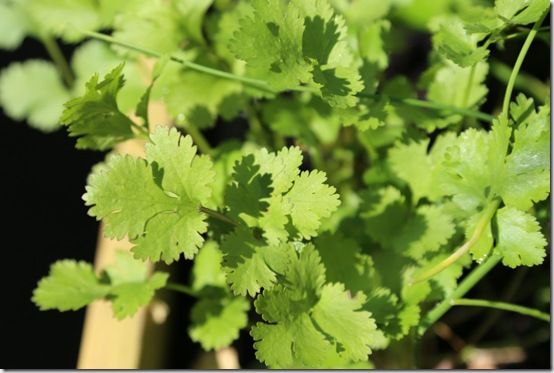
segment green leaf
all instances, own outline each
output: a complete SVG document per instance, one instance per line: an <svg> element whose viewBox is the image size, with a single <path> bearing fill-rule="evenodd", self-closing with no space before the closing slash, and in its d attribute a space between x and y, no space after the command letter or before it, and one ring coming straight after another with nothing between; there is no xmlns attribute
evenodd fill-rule
<svg viewBox="0 0 554 373"><path fill-rule="evenodd" d="M104 275L98 278L94 272L92 265L84 262L79 262L72 260L60 260L51 266L49 276L42 279L33 293L33 301L41 310L54 309L61 311L76 310L85 306L96 300L105 298L111 301L114 315L119 320L135 314L138 308L149 303L153 297L156 290L165 286L169 274L161 272L156 272L148 279L146 264L132 258L131 254L126 251L117 251L114 263L104 269Z"/></svg>
<svg viewBox="0 0 554 373"><path fill-rule="evenodd" d="M233 341L239 337L239 330L246 326L248 322L248 318L247 313L250 308L250 304L245 298L239 297L212 297L202 299L195 304L191 312L191 318L192 324L189 328L189 334L192 340L200 343L205 350L218 349L228 346Z"/></svg>
<svg viewBox="0 0 554 373"><path fill-rule="evenodd" d="M200 235L208 230L204 214L199 211L200 206L211 199L211 184L215 175L212 169L212 164L207 156L197 156L190 137L182 137L177 130L158 127L151 136L151 140L146 146L147 161L127 156L114 156L109 158L105 165L95 168L89 179L86 193L83 197L87 206L92 206L88 213L106 222L106 236L117 238L127 235L136 246L132 249L136 257L156 261L161 259L168 263L174 261L183 253L185 258L192 259L205 240Z"/></svg>
<svg viewBox="0 0 554 373"><path fill-rule="evenodd" d="M116 101L117 94L123 86L124 80L122 71L125 64L121 64L106 75L102 81L98 82L98 75L93 76L86 85L86 93L81 97L75 98L65 103L65 109L60 120L66 126L71 137L79 137L75 146L80 149L86 149L105 150L120 142L135 137L132 127L134 123L124 114L120 110Z"/></svg>
<svg viewBox="0 0 554 373"><path fill-rule="evenodd" d="M194 261L194 266L192 270L192 286L193 290L198 291L205 287L211 286L216 287L225 287L226 283L225 274L222 268L222 264L223 256L216 242L208 240L200 250Z"/></svg>
<svg viewBox="0 0 554 373"><path fill-rule="evenodd" d="M33 292L33 301L41 310L56 309L60 311L77 310L87 305L97 299L103 298L109 292L109 285L101 284L95 274L92 266L86 262L70 260L59 260L51 266L49 276L40 280L37 287Z"/></svg>
<svg viewBox="0 0 554 373"><path fill-rule="evenodd" d="M315 170L310 172L304 171L299 175L290 191L284 197L288 208L290 209L290 214L293 224L303 238L309 238L317 235L317 230L321 223L321 219L328 217L337 209L340 204L338 196L334 187L325 184L326 176L324 172Z"/></svg>
<svg viewBox="0 0 554 373"><path fill-rule="evenodd" d="M229 47L236 57L246 62L246 71L247 75L266 81L277 91L294 88L304 83L313 85L331 106L341 107L351 107L357 103L356 94L364 88L357 70L357 62L346 41L347 35L343 19L334 13L332 8L328 2L311 0L286 2L273 2L265 0L252 1L252 8L243 11L243 15L239 21L240 27L235 33Z"/></svg>
<svg viewBox="0 0 554 373"><path fill-rule="evenodd" d="M444 17L435 22L433 27L435 32L433 36L433 45L440 53L461 67L469 67L485 59L489 53L487 49L477 46L478 38L474 35L469 34L464 27L463 21L456 17Z"/></svg>
<svg viewBox="0 0 554 373"><path fill-rule="evenodd" d="M404 255L408 256L416 260L422 259L424 255L438 251L441 247L447 243L449 238L455 233L455 227L452 217L439 205L425 205L418 208L415 213L398 231L395 236L389 238L392 242L392 246Z"/></svg>
<svg viewBox="0 0 554 373"><path fill-rule="evenodd" d="M40 27L46 31L62 37L66 41L72 43L82 40L85 36L80 30L94 31L100 29L103 25L103 21L98 2L93 0L31 0L26 5L26 10Z"/></svg>
<svg viewBox="0 0 554 373"><path fill-rule="evenodd" d="M326 269L326 277L329 282L344 284L347 289L353 293L360 291L366 292L373 287L375 280L375 271L373 267L373 262L370 256L362 253L360 248L356 241L345 237L341 234L333 234L325 232L314 239L314 244L319 254Z"/></svg>
<svg viewBox="0 0 554 373"><path fill-rule="evenodd" d="M278 1L256 0L251 3L251 10L239 20L240 28L231 41L229 47L236 57L247 62L247 71L250 76L265 80L277 90L281 90L297 86L301 83L310 80L310 65L304 60L302 52L302 36L304 28L304 19L294 4Z"/></svg>
<svg viewBox="0 0 554 373"><path fill-rule="evenodd" d="M50 132L59 128L59 117L63 109L63 105L70 97L68 91L64 86L54 65L48 62L37 60L29 60L22 63L13 63L0 73L0 102L7 115L16 120L26 119L30 126L45 132Z"/></svg>
<svg viewBox="0 0 554 373"><path fill-rule="evenodd" d="M0 3L0 49L13 50L19 46L27 34L28 22L27 16L20 5L8 0L2 0Z"/></svg>
<svg viewBox="0 0 554 373"><path fill-rule="evenodd" d="M376 326L369 312L360 310L365 298L361 292L352 298L345 290L343 284L325 284L324 268L317 253L310 244L303 247L299 254L293 254L291 261L283 274L285 281L269 290L265 290L255 303L256 309L267 323L257 323L250 332L255 341L256 357L272 368L304 368L345 366L348 362L365 361L371 349L376 330Z"/></svg>
<svg viewBox="0 0 554 373"><path fill-rule="evenodd" d="M167 279L169 275L165 273L155 273L151 278L144 282L138 283L130 282L112 286L109 293L112 298L112 307L115 317L120 320L124 319L125 317L132 316L136 313L139 308L149 303L153 297L156 290L165 286Z"/></svg>
<svg viewBox="0 0 554 373"><path fill-rule="evenodd" d="M223 266L226 272L226 277L229 284L234 293L238 295L244 295L248 294L254 296L262 287L267 289L272 287L277 280L276 271L282 271L288 260L288 254L291 249L288 244L276 245L267 245L262 241L256 238L252 235L251 230L244 227L238 227L231 233L225 236L221 245L221 249L223 253Z"/></svg>
<svg viewBox="0 0 554 373"><path fill-rule="evenodd" d="M320 300L312 310L312 316L314 321L344 349L343 355L347 358L356 361L363 361L371 351L370 347L373 342L371 338L376 329L376 326L369 312L359 311L362 306L365 302L365 297L362 293L358 293L353 299L345 290L343 284L328 284L322 288Z"/></svg>
<svg viewBox="0 0 554 373"><path fill-rule="evenodd" d="M397 176L406 181L409 185L412 191L412 200L414 205L418 204L419 199L425 196L429 196L433 187L433 175L430 171L432 167L431 159L427 156L427 151L429 140L421 140L423 141L406 144L397 143L394 147L389 150L388 158L391 168Z"/></svg>
<svg viewBox="0 0 554 373"><path fill-rule="evenodd" d="M116 54L114 50L107 44L103 42L95 40L90 40L77 47L71 58L71 67L75 74L76 79L73 85L73 94L80 97L86 93L86 84L93 75L97 74L103 76L110 73L113 69L113 67L125 63L122 72L125 78L125 83L117 93L116 99L120 112L127 113L134 109L141 96L145 92L147 85L144 79L144 73L141 67L136 61L130 58Z"/></svg>
<svg viewBox="0 0 554 373"><path fill-rule="evenodd" d="M178 66L169 66L161 75L159 82L153 92L153 97L161 97L166 104L170 114L176 118L179 125L192 125L198 128L204 128L213 126L218 116L222 116L228 121L240 112L244 103L241 97L242 85L238 82L213 76L203 73L187 70L183 70Z"/></svg>
<svg viewBox="0 0 554 373"><path fill-rule="evenodd" d="M505 207L497 211L498 227L498 238L497 249L503 255L502 263L507 266L513 268L523 265L530 266L541 264L546 256L545 248L547 242L540 230L540 227L535 217L515 208L509 207Z"/></svg>
<svg viewBox="0 0 554 373"><path fill-rule="evenodd" d="M272 194L275 195L281 194L287 192L291 187L299 173L298 169L302 163L302 151L297 147L290 147L288 148L284 148L275 153L268 152L268 150L264 148L259 151L255 154L256 163L260 166L260 173L271 175L272 181Z"/></svg>
<svg viewBox="0 0 554 373"><path fill-rule="evenodd" d="M360 215L364 222L365 231L371 238L385 247L390 244L390 238L395 236L398 231L398 221L405 221L408 216L408 210L406 205L404 196L396 189L391 186L384 188L364 191L361 195L362 199L362 203L360 207Z"/></svg>
<svg viewBox="0 0 554 373"><path fill-rule="evenodd" d="M259 174L260 166L255 164L255 160L253 155L244 156L233 168L232 180L227 187L225 191L225 204L228 210L228 217L242 220L248 224L255 225L254 220L260 217L269 206L266 200L269 197L272 190L270 184L272 183L270 174Z"/></svg>
<svg viewBox="0 0 554 373"><path fill-rule="evenodd" d="M187 38L183 27L182 16L177 8L176 2L166 2L159 0L152 1L142 1L132 2L126 7L125 11L120 13L114 20L113 26L115 30L113 34L114 38L131 45L155 51L159 53L171 53L179 49L179 45Z"/></svg>
<svg viewBox="0 0 554 373"><path fill-rule="evenodd" d="M109 237L120 239L127 235L131 238L135 238L144 232L146 224L153 216L165 211L172 211L178 202L176 198L169 197L155 182L151 167L144 160L127 156L116 155L108 158L107 162L95 168L89 177L86 193L83 198L87 206L91 206L88 214L102 220L105 224L105 234Z"/></svg>
<svg viewBox="0 0 554 373"><path fill-rule="evenodd" d="M109 266L104 270L109 279L110 285L110 289L107 297L112 301L112 309L115 317L120 320L135 314L139 308L149 303L153 297L156 290L164 287L169 276L167 273L159 272L155 272L149 279L147 264L133 258L130 252L121 250L116 252L115 262Z"/></svg>
<svg viewBox="0 0 554 373"><path fill-rule="evenodd" d="M548 0L528 0L524 1L512 0L495 0L495 10L499 17L512 24L519 24L523 25L535 22L549 9L550 3Z"/></svg>
<svg viewBox="0 0 554 373"><path fill-rule="evenodd" d="M546 106L541 107L538 112L534 111L532 100L527 102L526 111L515 118L520 126L514 131L514 139L511 152L506 158L504 178L497 188L506 205L515 207L522 210L528 210L534 203L546 199L550 191L550 108ZM520 104L524 98L520 95ZM516 115L518 111L516 106Z"/></svg>

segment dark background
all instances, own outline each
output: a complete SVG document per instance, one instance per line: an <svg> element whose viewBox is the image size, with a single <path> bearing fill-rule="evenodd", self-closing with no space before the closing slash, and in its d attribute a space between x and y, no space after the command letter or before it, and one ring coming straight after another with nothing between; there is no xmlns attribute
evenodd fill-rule
<svg viewBox="0 0 554 373"><path fill-rule="evenodd" d="M68 258L93 261L98 229L98 223L89 216L81 198L88 173L93 165L103 159L103 153L74 150L74 142L63 130L50 134L44 134L30 128L25 123L15 123L0 111L2 138L4 199L7 203L7 209L3 209L4 275L4 287L3 308L6 316L3 320L3 340L7 345L2 352L2 367L9 368L76 368L84 311L59 313L55 311L40 312L30 301L32 291L39 279L47 274L51 263L62 258ZM526 362L510 366L520 368L550 368L550 342L549 329L544 322L511 313L500 313L486 330L484 323L495 312L474 308L455 308L444 319L461 338L475 337L476 330L485 332L481 339L483 343L504 340L521 340L527 355ZM540 268L511 270L499 266L467 296L479 298L497 298L505 293L510 286L516 287L511 302L532 306L536 303L535 291L538 284L548 283L550 276L550 255ZM190 366L192 356L199 351L198 345L192 343L186 335L186 324L191 303L190 297L182 296L173 306L170 321L173 325L167 368L181 368ZM430 43L427 34L412 33L405 55L392 56L391 66L387 75L405 74L414 77L425 68ZM544 42L535 41L522 69L545 81L550 78L550 50ZM13 61L48 57L42 45L34 40L27 39L18 50L12 52L0 51L1 68ZM501 101L505 86L490 76L487 83L490 92L487 103L481 108L488 112ZM507 43L505 51L491 51L497 58L512 66L522 41ZM251 343L247 333L243 333L237 344L243 366L247 366L253 357ZM446 341L429 334L426 341L432 349L446 354L453 349ZM209 141L215 142L228 135L236 135L244 130L244 123L236 123L240 130L235 133L228 133L230 126L223 126L227 133L222 133L217 128L207 133ZM179 277L186 276L191 263L181 263L177 269ZM72 48L64 46L64 52L70 57Z"/></svg>

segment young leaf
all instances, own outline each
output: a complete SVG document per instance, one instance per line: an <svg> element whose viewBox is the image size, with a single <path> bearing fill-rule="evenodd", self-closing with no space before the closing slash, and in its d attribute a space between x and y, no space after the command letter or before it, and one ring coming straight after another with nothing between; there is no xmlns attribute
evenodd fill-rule
<svg viewBox="0 0 554 373"><path fill-rule="evenodd" d="M88 149L103 150L108 149L118 143L131 138L135 136L132 128L134 124L125 114L121 112L116 101L117 95L123 86L124 80L122 71L125 64L121 64L106 75L102 81L98 82L98 75L93 76L86 85L86 93L81 97L75 98L65 103L65 109L60 120L62 124L68 127L70 137L79 137L75 146L80 149Z"/></svg>

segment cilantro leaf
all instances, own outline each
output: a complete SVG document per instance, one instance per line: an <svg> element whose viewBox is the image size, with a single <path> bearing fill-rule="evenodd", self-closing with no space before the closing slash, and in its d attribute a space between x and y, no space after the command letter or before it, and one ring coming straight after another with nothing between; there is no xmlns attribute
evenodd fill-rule
<svg viewBox="0 0 554 373"><path fill-rule="evenodd" d="M208 241L200 250L195 260L193 271L192 289L197 293L199 298L191 311L191 325L188 331L192 340L200 343L205 350L218 349L228 346L234 340L238 338L240 329L244 328L247 324L248 318L247 313L250 308L250 303L243 297L236 297L231 294L226 285L225 273L222 267L222 254L215 241Z"/></svg>
<svg viewBox="0 0 554 373"><path fill-rule="evenodd" d="M240 295L248 294L253 296L262 288L271 288L277 279L275 271L282 271L288 260L287 252L291 250L287 244L277 245L267 245L262 241L253 236L251 230L244 227L238 227L232 232L224 237L221 247L223 254L223 265L228 283L235 294Z"/></svg>
<svg viewBox="0 0 554 373"><path fill-rule="evenodd" d="M60 260L52 265L48 276L42 279L33 293L33 301L41 310L54 309L61 311L76 310L90 304L95 300L104 298L111 301L114 315L118 320L135 314L139 307L143 306L150 302L156 290L165 286L169 274L161 272L156 272L148 279L146 265L132 258L131 254L126 251L117 251L114 263L105 268L103 276L98 277L94 272L92 265L85 262L70 260Z"/></svg>
<svg viewBox="0 0 554 373"><path fill-rule="evenodd" d="M27 2L25 7L26 11L44 31L60 36L66 41L72 43L82 40L86 36L79 30L99 30L103 25L103 21L99 2L92 0L34 0Z"/></svg>
<svg viewBox="0 0 554 373"><path fill-rule="evenodd" d="M498 188L501 196L506 204L523 210L529 209L533 203L543 200L547 197L550 191L550 128L549 124L550 116L550 110L548 106L541 107L538 112L534 111L532 99L526 103L526 113L518 117L519 126L514 132L514 140L511 152L506 158L504 181ZM523 96L519 96L522 101Z"/></svg>
<svg viewBox="0 0 554 373"><path fill-rule="evenodd" d="M116 155L108 158L107 162L95 168L89 177L86 193L83 198L87 206L92 206L89 210L89 215L104 220L106 236L120 239L127 235L132 239L144 232L146 223L159 212L170 211L175 207L177 200L165 194L163 190L155 183L151 168L144 160L127 156Z"/></svg>
<svg viewBox="0 0 554 373"><path fill-rule="evenodd" d="M308 81L310 77L310 66L304 59L302 53L302 35L304 27L304 20L299 11L292 3L278 2L263 0L255 0L251 4L253 10L239 20L240 28L231 41L229 47L238 58L247 62L247 70L251 76L265 80L277 90L298 86L302 82Z"/></svg>
<svg viewBox="0 0 554 373"><path fill-rule="evenodd" d="M0 102L7 115L17 120L27 119L30 126L45 132L50 132L59 128L59 117L63 109L63 105L70 97L69 93L64 86L54 65L48 62L40 60L31 60L21 63L13 63L0 73Z"/></svg>
<svg viewBox="0 0 554 373"><path fill-rule="evenodd" d="M19 4L16 4L10 1L2 0L0 3L0 48L3 49L12 50L16 48L20 45L27 33L28 24L28 20L24 11Z"/></svg>
<svg viewBox="0 0 554 373"><path fill-rule="evenodd" d="M543 235L540 231L540 227L536 219L531 215L512 207L505 207L498 210L497 214L498 224L498 240L497 249L503 255L502 263L507 266L513 268L521 265L530 266L537 265L542 263L546 254L545 249L547 243Z"/></svg>
<svg viewBox="0 0 554 373"><path fill-rule="evenodd" d="M464 22L460 19L456 17L445 17L437 21L433 26L435 32L433 36L433 43L435 48L446 57L462 67L469 67L485 59L489 53L487 49L477 46L478 39L475 35L471 35L464 27Z"/></svg>
<svg viewBox="0 0 554 373"><path fill-rule="evenodd" d="M244 328L247 324L248 320L247 313L250 307L249 301L242 297L212 297L201 298L194 306L191 312L191 317L192 325L189 329L189 334L192 340L200 343L205 350L218 349L228 346L234 340L238 338L240 329Z"/></svg>
<svg viewBox="0 0 554 373"><path fill-rule="evenodd" d="M65 109L60 119L63 125L67 126L70 137L79 137L75 146L80 149L88 149L105 150L120 142L134 137L133 127L134 123L124 114L120 110L116 101L117 95L124 83L122 71L125 64L121 64L107 74L101 82L98 81L99 77L95 75L87 82L85 95L72 99L65 104Z"/></svg>
<svg viewBox="0 0 554 373"><path fill-rule="evenodd" d="M336 210L340 203L338 196L335 192L335 188L325 184L326 178L325 173L316 170L310 172L306 171L302 172L295 181L294 185L284 197L290 212L292 223L299 232L302 237L307 238L314 237L317 233L317 229L321 223L321 219L330 216L332 212Z"/></svg>
<svg viewBox="0 0 554 373"><path fill-rule="evenodd" d="M325 284L324 268L317 253L311 245L305 245L299 254L293 253L291 260L284 273L285 281L269 290L265 290L255 301L256 309L268 323L258 323L251 329L251 334L255 340L256 357L272 368L302 368L318 366L331 367L344 364L348 362L365 361L372 345L372 336L376 335L376 327L370 313L360 310L366 298L359 292L354 298L350 297L342 284Z"/></svg>
<svg viewBox="0 0 554 373"><path fill-rule="evenodd" d="M144 282L140 283L124 283L117 285L111 287L109 295L113 297L112 303L112 307L115 317L120 320L126 317L134 315L139 308L149 303L154 295L155 291L165 286L168 276L166 273L155 273L151 278Z"/></svg>
<svg viewBox="0 0 554 373"><path fill-rule="evenodd" d="M212 164L207 156L196 156L196 150L189 136L183 138L176 129L169 129L158 127L151 136L151 141L147 144L146 151L147 161L126 156L114 156L109 158L105 165L96 168L89 178L87 192L83 197L87 206L92 206L88 214L106 221L106 234L110 237L120 238L127 235L135 245L133 251L137 258L156 260L161 259L168 263L178 258L182 252L186 258L192 258L204 241L201 235L208 229L204 214L199 211L201 205L207 203L211 197L211 184L215 175L212 169Z"/></svg>
<svg viewBox="0 0 554 373"><path fill-rule="evenodd" d="M86 262L70 260L59 260L51 266L49 276L41 279L33 293L33 301L41 310L56 309L60 311L76 310L85 306L97 299L103 298L109 292L109 286L100 283L94 272L93 267Z"/></svg>
<svg viewBox="0 0 554 373"><path fill-rule="evenodd" d="M246 62L246 71L248 75L268 82L275 90L280 91L296 87L302 84L310 84L318 89L321 95L331 106L342 107L351 107L357 103L356 94L364 88L357 70L357 62L346 41L347 36L343 18L336 15L327 1L293 1L288 3L260 0L252 2L252 8L243 11L243 15L239 21L240 27L235 33L229 47L236 57Z"/></svg>

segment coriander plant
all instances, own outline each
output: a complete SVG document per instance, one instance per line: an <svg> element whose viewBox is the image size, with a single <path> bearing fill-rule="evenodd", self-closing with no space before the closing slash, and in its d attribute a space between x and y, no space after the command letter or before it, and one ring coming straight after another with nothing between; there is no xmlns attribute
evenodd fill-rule
<svg viewBox="0 0 554 373"><path fill-rule="evenodd" d="M0 105L8 115L46 133L63 127L76 141L76 148L107 152L105 161L91 169L83 197L90 216L102 221L106 237L131 241L132 250L118 252L115 262L97 273L91 264L66 258L54 263L33 292L32 301L42 310L75 311L101 298L111 302L115 319L131 317L164 287L196 297L187 336L207 350L229 347L246 327L258 361L269 368L366 368L391 364L372 357L381 350L392 361L395 354L414 354L415 358L396 357L402 368L416 367L422 335L454 306L494 307L549 321L549 314L520 305L488 299L464 298L495 266L538 266L546 257L550 183L550 88L519 71L535 42L549 41L549 28L542 25L551 7L547 0L450 0L434 7L425 1L317 0L174 0L168 1L0 0L0 47L15 50L26 36L42 41L53 61L31 60L12 63L0 73ZM411 27L424 30L432 43L424 71L411 77L389 73L392 56L406 48L402 39ZM162 270L148 271L146 262L170 264L180 260L194 261L191 279L175 278ZM505 76L501 103L479 111L490 93L487 78L492 74ZM247 132L217 143L206 138L206 133L247 120ZM521 48L512 67L500 64L494 55L510 42ZM113 148L129 140L145 145L142 157L120 154ZM152 105L161 106L168 120L161 122L151 116ZM58 42L73 48L68 61Z"/></svg>

